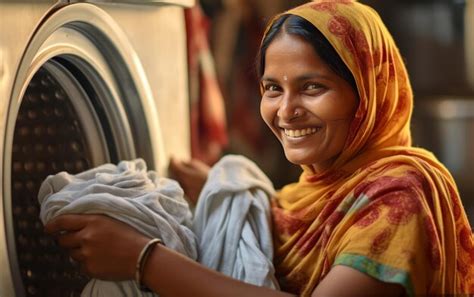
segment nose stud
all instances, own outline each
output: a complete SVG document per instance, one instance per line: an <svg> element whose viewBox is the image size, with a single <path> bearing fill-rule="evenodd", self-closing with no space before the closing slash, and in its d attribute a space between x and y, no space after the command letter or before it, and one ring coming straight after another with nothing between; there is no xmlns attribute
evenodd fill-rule
<svg viewBox="0 0 474 297"><path fill-rule="evenodd" d="M290 120L292 121L300 117L301 115L302 114L298 111L296 109L293 113L293 115Z"/></svg>
<svg viewBox="0 0 474 297"><path fill-rule="evenodd" d="M287 114L284 110L280 109L277 112L277 116L279 117L286 118L290 121L296 120L296 119L301 117L304 113L304 111L299 110L295 110L292 112L288 112Z"/></svg>

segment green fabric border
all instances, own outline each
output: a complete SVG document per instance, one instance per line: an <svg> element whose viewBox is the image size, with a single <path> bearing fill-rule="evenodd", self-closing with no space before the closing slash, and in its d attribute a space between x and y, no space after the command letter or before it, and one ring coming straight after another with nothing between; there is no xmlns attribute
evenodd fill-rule
<svg viewBox="0 0 474 297"><path fill-rule="evenodd" d="M412 283L408 272L400 269L391 267L380 263L361 255L351 254L342 254L337 257L333 265L342 265L350 267L355 269L383 282L394 283L399 284L403 286L410 297L415 297Z"/></svg>

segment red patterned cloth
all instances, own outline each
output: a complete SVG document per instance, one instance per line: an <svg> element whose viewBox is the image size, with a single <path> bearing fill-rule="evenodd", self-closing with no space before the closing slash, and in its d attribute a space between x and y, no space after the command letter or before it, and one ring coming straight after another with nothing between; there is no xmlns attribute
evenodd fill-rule
<svg viewBox="0 0 474 297"><path fill-rule="evenodd" d="M209 23L200 6L197 5L192 8L185 10L185 15L187 34L190 101L191 139L191 149L192 157L199 159L209 164L215 163L221 156L223 148L226 146L228 141L226 127L226 118L223 98L218 83L215 72L213 58L208 43L208 39Z"/></svg>

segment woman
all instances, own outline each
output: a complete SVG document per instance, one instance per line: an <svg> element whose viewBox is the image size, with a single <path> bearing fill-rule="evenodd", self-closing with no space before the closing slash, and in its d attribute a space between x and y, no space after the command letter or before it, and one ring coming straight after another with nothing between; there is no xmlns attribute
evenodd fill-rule
<svg viewBox="0 0 474 297"><path fill-rule="evenodd" d="M453 181L447 170L427 151L412 147L409 127L412 105L412 93L405 67L393 40L376 13L366 6L350 0L313 1L276 17L267 29L261 46L260 61L262 97L261 113L264 120L282 144L288 161L302 166L303 172L298 182L284 187L273 201L274 237L276 248L275 263L280 284L285 292L306 296L359 296L372 295L395 296L426 294L457 294L474 292L474 243L468 222ZM127 226L102 216L63 216L47 225L46 232L75 231L58 237L60 244L71 249L71 256L81 262L90 276L108 279L132 279L138 255L149 239ZM205 268L158 244L150 254L144 269L143 284L163 296L288 296L288 294L241 283ZM190 163L173 161L171 165L186 192L198 193L206 177L206 169L194 161Z"/></svg>

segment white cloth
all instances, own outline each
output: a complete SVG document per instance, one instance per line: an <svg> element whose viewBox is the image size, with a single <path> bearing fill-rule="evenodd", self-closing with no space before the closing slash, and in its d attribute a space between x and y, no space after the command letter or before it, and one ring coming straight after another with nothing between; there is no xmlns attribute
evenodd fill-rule
<svg viewBox="0 0 474 297"><path fill-rule="evenodd" d="M263 172L250 160L242 156L228 155L220 160L211 170L206 183L201 193L196 209L193 229L198 239L199 255L199 262L208 267L250 284L278 289L278 284L274 275L273 256L273 249L270 219L270 199L274 193L273 185Z"/></svg>
<svg viewBox="0 0 474 297"><path fill-rule="evenodd" d="M271 232L269 199L274 193L272 183L253 162L243 157L230 155L223 158L212 168L197 205L194 221L191 224L191 214L183 196L183 191L176 182L165 178L158 178L154 172L146 170L146 166L143 160L127 161L120 162L118 166L107 164L76 175L71 175L64 172L49 177L43 182L38 195L41 206L40 218L44 223L61 214L105 214L129 224L150 237L159 237L169 247L193 259L198 259L203 265L232 277L251 284L278 289L278 284L274 276L272 236ZM110 282L94 279L89 282L82 292L82 296L95 297L113 296L142 297L156 296L156 294L139 291L134 281ZM192 225L195 234L188 228ZM199 244L196 248L196 235Z"/></svg>
<svg viewBox="0 0 474 297"><path fill-rule="evenodd" d="M160 238L166 246L193 259L197 259L196 237L190 228L192 223L192 215L183 196L183 192L178 183L170 179L158 177L154 171L147 171L145 162L140 159L132 161L122 161L116 166L112 164L106 164L76 175L71 175L65 172L50 176L42 183L39 191L38 198L41 205L40 218L44 224L60 214L104 214L121 221L135 228L149 237ZM114 282L91 280L83 291L81 296L154 296L154 294L139 291L134 281Z"/></svg>

